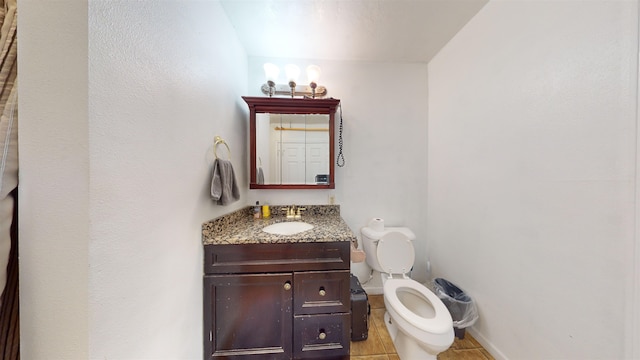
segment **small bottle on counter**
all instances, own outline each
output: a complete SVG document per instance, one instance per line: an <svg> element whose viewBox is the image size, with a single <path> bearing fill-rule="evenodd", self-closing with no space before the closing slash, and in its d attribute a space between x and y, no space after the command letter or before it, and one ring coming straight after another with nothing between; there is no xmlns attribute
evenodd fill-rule
<svg viewBox="0 0 640 360"><path fill-rule="evenodd" d="M270 209L269 205L265 204L266 205L262 205L262 218L269 218L270 216Z"/></svg>
<svg viewBox="0 0 640 360"><path fill-rule="evenodd" d="M259 204L259 201L256 201L256 206L254 208L254 219L260 219L261 217L261 208Z"/></svg>

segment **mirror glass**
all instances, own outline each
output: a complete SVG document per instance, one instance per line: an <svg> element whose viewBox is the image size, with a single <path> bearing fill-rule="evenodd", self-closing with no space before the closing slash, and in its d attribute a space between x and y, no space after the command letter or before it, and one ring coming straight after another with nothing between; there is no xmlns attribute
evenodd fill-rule
<svg viewBox="0 0 640 360"><path fill-rule="evenodd" d="M312 185L327 184L330 170L329 149L329 114L299 114L257 113L256 118L256 156L257 174L256 183L260 185L284 185L299 184Z"/></svg>

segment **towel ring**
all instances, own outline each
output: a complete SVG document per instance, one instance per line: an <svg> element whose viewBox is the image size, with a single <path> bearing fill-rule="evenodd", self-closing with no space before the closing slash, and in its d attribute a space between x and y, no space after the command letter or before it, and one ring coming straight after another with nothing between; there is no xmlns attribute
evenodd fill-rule
<svg viewBox="0 0 640 360"><path fill-rule="evenodd" d="M228 151L228 160L232 159L231 158L231 152L229 147L227 143L219 136L215 136L214 141L214 154L216 159L218 159L219 158L217 154L217 146L220 144L224 144L226 147Z"/></svg>

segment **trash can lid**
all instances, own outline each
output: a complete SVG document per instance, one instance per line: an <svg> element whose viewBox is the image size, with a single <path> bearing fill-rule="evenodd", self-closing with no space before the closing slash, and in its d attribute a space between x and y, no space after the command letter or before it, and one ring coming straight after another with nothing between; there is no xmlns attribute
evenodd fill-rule
<svg viewBox="0 0 640 360"><path fill-rule="evenodd" d="M405 235L404 233L392 231L382 236L378 242L377 253L378 261L384 271L385 272L391 274L404 274L410 271L414 263L415 257L415 252L410 238Z"/></svg>

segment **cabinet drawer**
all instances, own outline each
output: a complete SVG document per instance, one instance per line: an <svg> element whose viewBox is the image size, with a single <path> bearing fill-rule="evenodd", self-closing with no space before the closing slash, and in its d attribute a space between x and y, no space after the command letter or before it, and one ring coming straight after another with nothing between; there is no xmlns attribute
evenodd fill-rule
<svg viewBox="0 0 640 360"><path fill-rule="evenodd" d="M295 359L310 359L349 358L350 340L350 317L349 313L336 314L308 315L294 316L294 336L293 353Z"/></svg>
<svg viewBox="0 0 640 360"><path fill-rule="evenodd" d="M348 269L341 271L330 271L298 272L294 273L294 315L302 315L349 312L350 308L350 274Z"/></svg>
<svg viewBox="0 0 640 360"><path fill-rule="evenodd" d="M343 269L348 270L350 266L350 244L347 240L342 242L287 243L255 244L233 244L205 245L205 259L204 270L206 274L247 273L279 272L317 270L336 270Z"/></svg>

